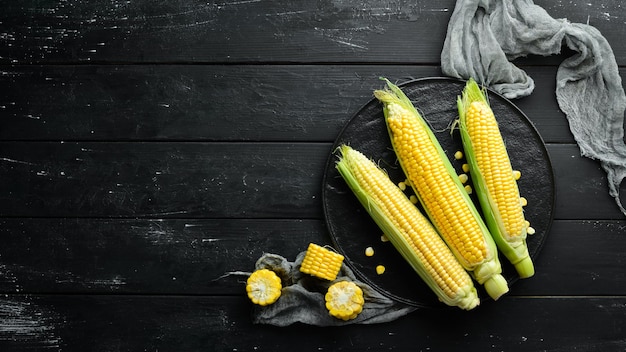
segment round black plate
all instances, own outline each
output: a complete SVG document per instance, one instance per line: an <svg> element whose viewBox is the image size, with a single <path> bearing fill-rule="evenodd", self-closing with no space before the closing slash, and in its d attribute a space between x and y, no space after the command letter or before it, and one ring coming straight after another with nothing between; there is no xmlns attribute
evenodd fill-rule
<svg viewBox="0 0 626 352"><path fill-rule="evenodd" d="M443 306L419 277L397 252L390 242L381 242L381 231L360 204L336 170L336 147L342 144L348 144L379 163L396 184L406 178L399 166L390 142L382 111L382 104L374 98L350 119L336 140L326 166L323 184L323 203L326 222L334 245L345 257L345 261L360 279L390 298L415 306ZM534 260L540 251L552 223L555 193L553 173L550 160L541 137L523 112L507 99L492 91L488 91L489 101L499 123L514 169L521 171L522 177L518 182L521 195L529 200L525 210L525 217L536 231L534 235L528 237L527 242L531 256ZM458 130L450 134L451 125L458 116L456 99L461 93L466 82L448 78L424 78L403 83L399 85L429 123L458 173L462 173L461 167L465 160L456 160L453 155L456 151L463 150ZM504 256L500 255L504 275L510 285L519 278ZM383 275L378 275L375 269L380 263L387 268ZM365 256L365 248L372 246L376 253L371 257ZM487 297L479 286L480 297Z"/></svg>

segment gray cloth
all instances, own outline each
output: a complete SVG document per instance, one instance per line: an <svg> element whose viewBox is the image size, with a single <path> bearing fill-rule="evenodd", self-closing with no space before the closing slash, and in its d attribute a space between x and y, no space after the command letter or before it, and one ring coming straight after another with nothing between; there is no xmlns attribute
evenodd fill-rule
<svg viewBox="0 0 626 352"><path fill-rule="evenodd" d="M534 88L534 81L523 71L509 61L529 54L546 56L560 53L563 44L576 53L562 62L558 68L556 80L556 98L561 109L566 115L570 128L583 156L598 160L607 174L610 194L615 200L622 213L626 212L620 201L619 187L626 174L626 147L623 128L626 99L613 52L609 44L597 29L585 24L571 23L564 19L554 19L546 11L529 0L458 0L450 20L441 58L442 72L449 76L466 79L470 77L511 99L531 94Z"/></svg>
<svg viewBox="0 0 626 352"><path fill-rule="evenodd" d="M332 282L314 277L299 271L305 252L301 252L293 263L283 257L275 254L265 254L256 262L255 269L269 269L275 272L281 279L283 287L281 295L275 303L267 306L259 306L255 305L252 314L252 321L256 324L266 324L280 326L285 326L297 323L319 326L335 326L353 324L371 324L389 322L412 312L417 308L396 302L382 295L366 284L358 280L353 273L344 263L336 279ZM363 310L354 320L345 321L331 316L325 306L325 294L329 286L335 281L347 280L355 282L363 291L365 302Z"/></svg>

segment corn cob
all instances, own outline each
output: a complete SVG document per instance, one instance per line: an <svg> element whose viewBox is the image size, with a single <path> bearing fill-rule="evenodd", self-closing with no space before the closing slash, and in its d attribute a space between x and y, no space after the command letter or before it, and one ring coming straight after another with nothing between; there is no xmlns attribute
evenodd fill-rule
<svg viewBox="0 0 626 352"><path fill-rule="evenodd" d="M485 94L474 80L470 78L457 102L459 113L459 126L463 143L477 195L482 208L486 223L499 249L515 267L521 279L534 276L534 267L526 246L527 227L522 208L523 200L520 195L516 180L516 174L513 169L494 114L489 104Z"/></svg>
<svg viewBox="0 0 626 352"><path fill-rule="evenodd" d="M374 91L375 96L383 103L383 110L391 142L400 164L425 211L438 231L464 268L469 271L479 283L484 285L488 294L495 300L508 291L507 282L501 274L502 270L499 260L496 246L486 226L438 141L426 122L400 88L386 80L389 89Z"/></svg>
<svg viewBox="0 0 626 352"><path fill-rule="evenodd" d="M336 166L339 172L366 210L403 257L426 283L441 301L450 306L457 306L463 309L469 310L477 306L479 302L476 289L470 276L459 263L428 220L377 165L360 152L344 144L340 149L341 154Z"/></svg>
<svg viewBox="0 0 626 352"><path fill-rule="evenodd" d="M362 289L352 281L338 281L329 287L325 296L325 304L330 315L345 321L353 319L357 317L362 312L364 304L364 298Z"/></svg>
<svg viewBox="0 0 626 352"><path fill-rule="evenodd" d="M253 272L247 279L246 287L247 295L253 303L263 306L269 305L273 303L281 296L282 288L281 279L272 271L268 269L260 269Z"/></svg>
<svg viewBox="0 0 626 352"><path fill-rule="evenodd" d="M341 268L345 256L310 242L300 268L301 272L331 281L335 280Z"/></svg>

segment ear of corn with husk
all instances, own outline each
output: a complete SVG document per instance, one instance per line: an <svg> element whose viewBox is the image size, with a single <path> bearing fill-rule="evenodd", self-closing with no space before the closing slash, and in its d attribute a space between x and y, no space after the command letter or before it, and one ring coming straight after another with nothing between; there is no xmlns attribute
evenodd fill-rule
<svg viewBox="0 0 626 352"><path fill-rule="evenodd" d="M478 296L471 278L454 256L428 220L407 197L374 162L360 152L346 145L339 147L340 155L336 168L365 209L398 251L444 304L470 310L479 304Z"/></svg>
<svg viewBox="0 0 626 352"><path fill-rule="evenodd" d="M457 102L459 114L459 127L465 152L473 182L486 222L499 249L515 267L520 277L526 278L534 275L534 267L526 246L527 226L523 212L522 201L508 154L495 117L484 92L472 78L467 83Z"/></svg>
<svg viewBox="0 0 626 352"><path fill-rule="evenodd" d="M400 88L386 80L387 89L374 91L374 95L383 103L383 110L392 145L400 163L418 198L433 224L464 268L471 272L475 279L484 286L487 292L494 300L508 292L507 282L501 274L502 270L498 257L497 248L486 226L455 171L450 161L427 123Z"/></svg>

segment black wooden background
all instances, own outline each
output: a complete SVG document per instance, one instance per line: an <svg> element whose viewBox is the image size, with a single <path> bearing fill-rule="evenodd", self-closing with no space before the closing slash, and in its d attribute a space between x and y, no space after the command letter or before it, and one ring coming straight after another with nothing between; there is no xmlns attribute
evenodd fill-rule
<svg viewBox="0 0 626 352"><path fill-rule="evenodd" d="M455 1L351 0L290 1L236 0L212 1L82 0L3 0L0 20L0 351L264 351L287 350L318 351L408 350L537 351L624 351L626 347L626 221L609 196L604 172L594 160L582 158L554 97L556 67L567 55L522 58L516 62L534 78L538 87L531 96L515 101L536 126L547 145L556 178L555 220L536 266L536 277L515 284L507 297L471 312L423 310L387 324L325 328L297 325L282 328L252 324L242 277L221 277L231 271L250 271L260 254L271 251L292 259L310 243L330 244L322 213L321 180L331 146L344 123L381 87L380 75L395 81L440 75L439 56ZM626 13L621 0L535 1L554 17L595 25L611 43L622 71L626 66Z"/></svg>

